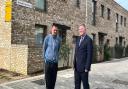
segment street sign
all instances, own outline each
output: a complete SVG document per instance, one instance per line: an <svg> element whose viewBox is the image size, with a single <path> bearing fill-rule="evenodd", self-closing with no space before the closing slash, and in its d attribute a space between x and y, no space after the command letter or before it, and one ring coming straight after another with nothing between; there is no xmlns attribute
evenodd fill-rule
<svg viewBox="0 0 128 89"><path fill-rule="evenodd" d="M17 1L17 5L20 5L28 8L32 8L32 4L24 1L18 0Z"/></svg>

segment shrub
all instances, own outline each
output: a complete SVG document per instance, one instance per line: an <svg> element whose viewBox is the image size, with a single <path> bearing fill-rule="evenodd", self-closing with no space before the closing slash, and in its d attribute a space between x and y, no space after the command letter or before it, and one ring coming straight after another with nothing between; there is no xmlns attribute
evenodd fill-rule
<svg viewBox="0 0 128 89"><path fill-rule="evenodd" d="M110 54L110 47L106 45L104 47L104 60L106 61L110 60L111 55Z"/></svg>

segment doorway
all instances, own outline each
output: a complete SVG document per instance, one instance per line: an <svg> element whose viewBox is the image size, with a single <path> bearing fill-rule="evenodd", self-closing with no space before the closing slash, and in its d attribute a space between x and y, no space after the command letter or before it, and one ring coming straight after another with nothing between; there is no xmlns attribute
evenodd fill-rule
<svg viewBox="0 0 128 89"><path fill-rule="evenodd" d="M54 25L58 27L59 31L59 36L60 36L62 40L61 45L59 58L60 58L58 66L60 67L58 68L66 68L72 65L69 64L70 58L70 54L71 56L70 51L69 44L68 46L66 41L67 39L67 30L70 30L70 26L69 28L68 26L56 23L53 23Z"/></svg>

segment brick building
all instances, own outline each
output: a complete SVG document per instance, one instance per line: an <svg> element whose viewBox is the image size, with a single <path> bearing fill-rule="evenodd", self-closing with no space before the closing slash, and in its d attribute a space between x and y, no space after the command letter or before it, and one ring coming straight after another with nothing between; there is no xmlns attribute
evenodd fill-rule
<svg viewBox="0 0 128 89"><path fill-rule="evenodd" d="M100 55L98 52L97 60L103 60L104 53L103 52L103 47L107 40L111 44L109 45L113 48L114 47L116 43L118 43L122 45L128 45L128 36L127 38L128 32L128 25L127 21L128 15L128 11L119 5L113 0L11 0L1 0L0 3L0 41L1 39L0 48L0 60L2 61L0 64L0 68L8 69L9 70L14 71L25 74L29 74L40 71L43 69L42 55L42 46L43 40L46 35L49 31L50 28L53 23L57 25L60 31L60 36L62 36L64 42L71 44L71 48L72 48L70 57L69 62L69 66L70 64L71 66L73 57L72 56L74 48L74 44L73 46L74 40L78 35L77 28L78 30L78 25L82 23L85 23L88 29L88 33L92 38L95 44L102 48ZM7 2L11 2L10 6L11 10L11 17L9 21L6 21L6 6ZM112 49L112 51L113 58L115 53ZM63 60L60 64L61 67L63 63Z"/></svg>

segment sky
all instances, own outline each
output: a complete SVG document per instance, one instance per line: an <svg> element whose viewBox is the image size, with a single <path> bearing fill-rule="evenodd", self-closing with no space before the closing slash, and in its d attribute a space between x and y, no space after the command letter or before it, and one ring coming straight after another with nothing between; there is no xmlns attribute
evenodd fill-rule
<svg viewBox="0 0 128 89"><path fill-rule="evenodd" d="M128 10L128 0L115 0L115 1L127 10Z"/></svg>

